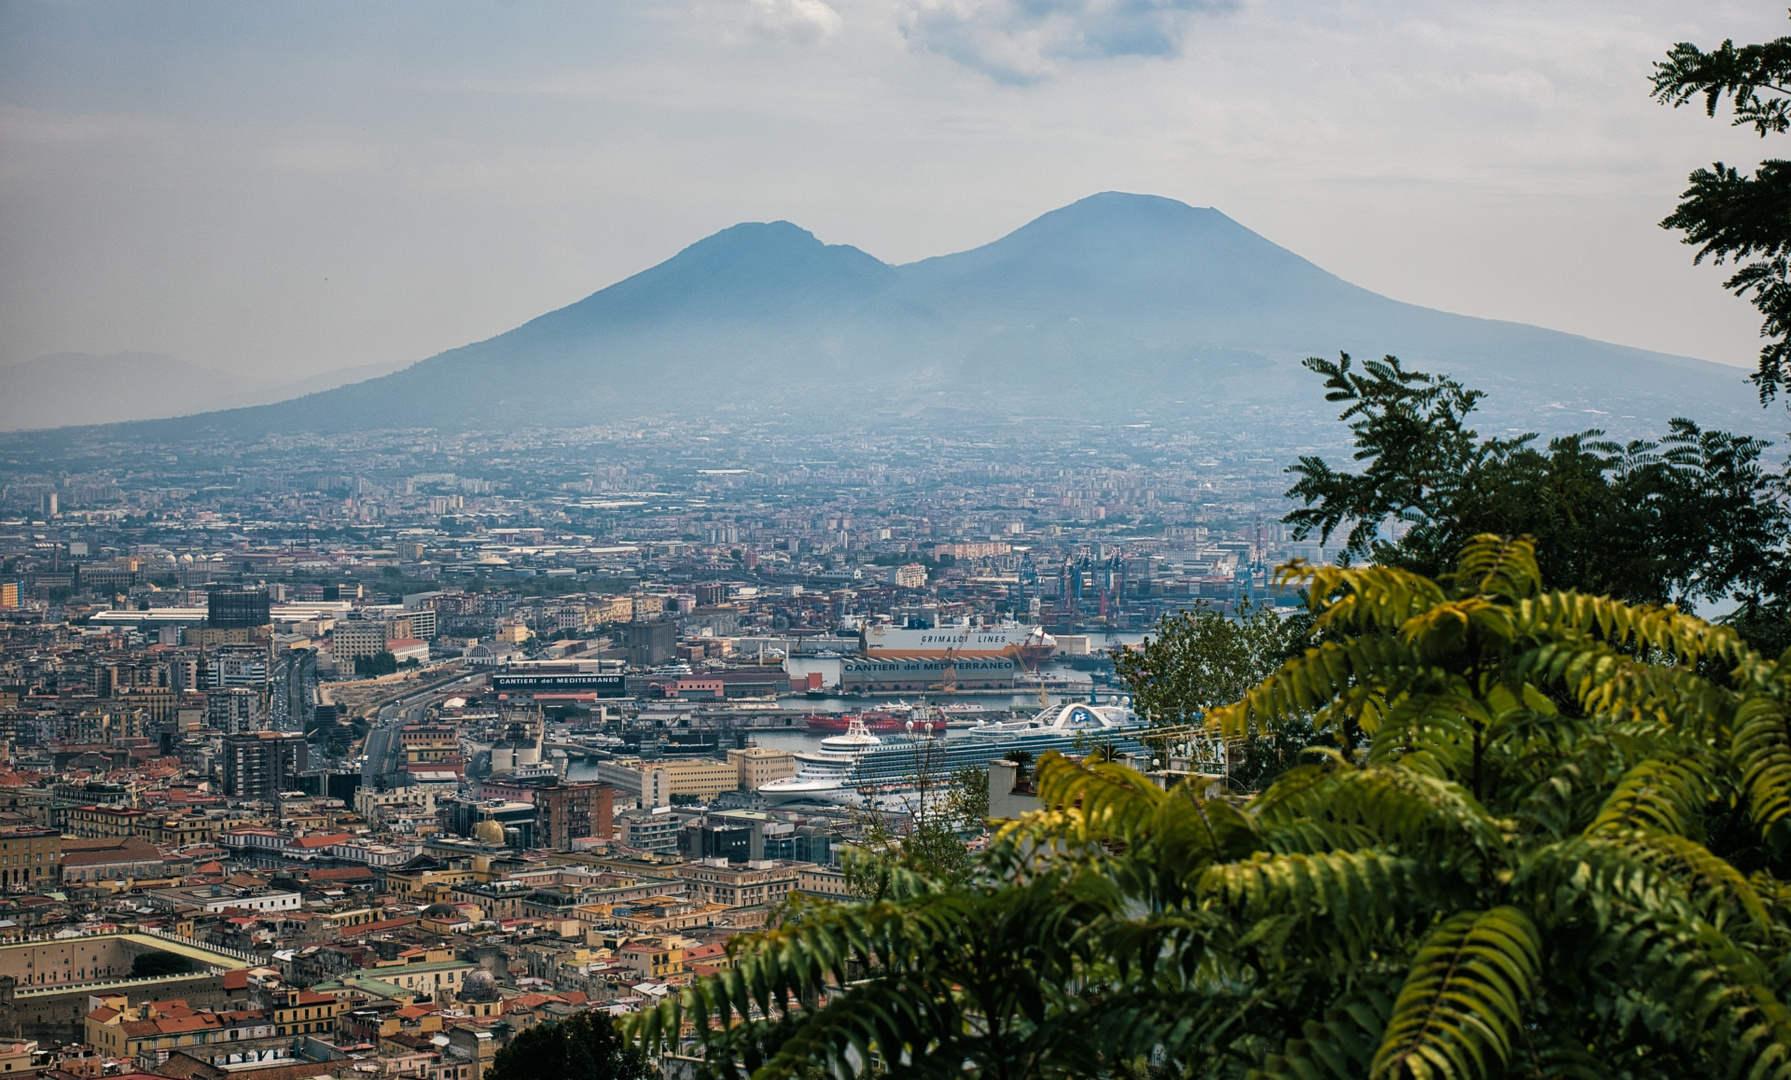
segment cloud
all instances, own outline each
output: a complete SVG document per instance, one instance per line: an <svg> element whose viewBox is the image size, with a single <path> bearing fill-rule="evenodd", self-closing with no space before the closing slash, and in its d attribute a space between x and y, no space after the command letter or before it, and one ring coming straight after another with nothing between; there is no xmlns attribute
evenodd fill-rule
<svg viewBox="0 0 1791 1080"><path fill-rule="evenodd" d="M817 42L834 37L842 28L842 19L836 10L823 0L750 0L749 25L758 32L806 44Z"/></svg>
<svg viewBox="0 0 1791 1080"><path fill-rule="evenodd" d="M903 31L913 46L951 58L1003 82L1026 83L1048 78L1060 71L1064 63L1127 56L1166 57L1179 54L1193 14L1234 9L1239 0L910 0L903 12Z"/></svg>

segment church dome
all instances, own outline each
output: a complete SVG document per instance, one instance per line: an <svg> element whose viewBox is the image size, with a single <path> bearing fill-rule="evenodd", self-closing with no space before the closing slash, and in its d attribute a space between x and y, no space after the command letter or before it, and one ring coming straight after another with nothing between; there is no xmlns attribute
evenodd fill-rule
<svg viewBox="0 0 1791 1080"><path fill-rule="evenodd" d="M459 996L463 1000L471 1002L487 1002L495 1000L498 996L496 982L490 972L480 968L469 973L463 981Z"/></svg>
<svg viewBox="0 0 1791 1080"><path fill-rule="evenodd" d="M474 839L483 844L492 845L503 845L505 841L505 832L502 824L492 819L486 819L476 824L474 830Z"/></svg>

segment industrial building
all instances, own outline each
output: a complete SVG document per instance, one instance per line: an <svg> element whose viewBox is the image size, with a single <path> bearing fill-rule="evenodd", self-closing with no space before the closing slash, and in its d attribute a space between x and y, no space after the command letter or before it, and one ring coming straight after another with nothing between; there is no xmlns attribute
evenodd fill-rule
<svg viewBox="0 0 1791 1080"><path fill-rule="evenodd" d="M841 663L841 690L845 692L915 692L954 686L960 689L1012 689L1023 672L1022 660L1016 655L1002 655L954 658L908 656L886 653L870 657L845 658Z"/></svg>

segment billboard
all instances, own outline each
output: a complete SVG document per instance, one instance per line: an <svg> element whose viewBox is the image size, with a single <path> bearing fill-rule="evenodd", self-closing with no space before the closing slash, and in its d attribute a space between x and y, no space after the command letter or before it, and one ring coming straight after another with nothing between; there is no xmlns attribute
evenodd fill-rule
<svg viewBox="0 0 1791 1080"><path fill-rule="evenodd" d="M626 696L624 676L616 674L572 673L513 673L492 675L492 689L500 693L593 693L600 698L621 698Z"/></svg>

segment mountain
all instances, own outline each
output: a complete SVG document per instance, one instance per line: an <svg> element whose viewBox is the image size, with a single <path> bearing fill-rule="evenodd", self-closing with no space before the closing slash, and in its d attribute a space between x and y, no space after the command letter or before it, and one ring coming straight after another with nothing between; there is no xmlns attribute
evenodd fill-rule
<svg viewBox="0 0 1791 1080"><path fill-rule="evenodd" d="M159 353L123 352L107 356L78 353L59 353L0 368L0 431L100 424L184 416L203 412L279 402L387 374L401 365L385 364L342 369L298 380L257 381L202 367Z"/></svg>
<svg viewBox="0 0 1791 1080"><path fill-rule="evenodd" d="M1052 212L981 248L893 267L852 246L829 245L789 222L740 224L697 242L658 265L492 339L451 350L387 376L282 403L182 422L246 431L343 431L399 427L458 429L583 425L616 418L706 411L725 404L772 411L821 425L942 409L991 418L1045 414L1101 418L1224 405L1223 411L1323 407L1315 379L1296 365L1307 354L1399 355L1412 366L1448 372L1489 391L1496 419L1542 430L1601 426L1655 431L1672 414L1753 431L1765 420L1739 370L1519 324L1472 318L1405 304L1351 285L1213 210L1158 197L1107 192Z"/></svg>

